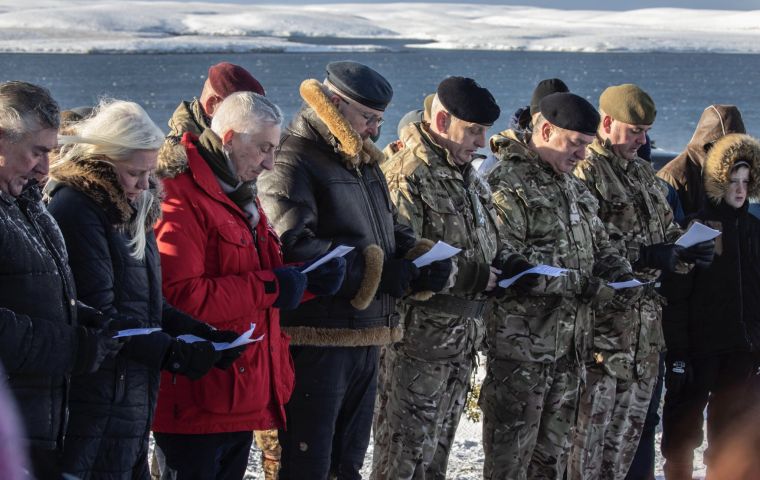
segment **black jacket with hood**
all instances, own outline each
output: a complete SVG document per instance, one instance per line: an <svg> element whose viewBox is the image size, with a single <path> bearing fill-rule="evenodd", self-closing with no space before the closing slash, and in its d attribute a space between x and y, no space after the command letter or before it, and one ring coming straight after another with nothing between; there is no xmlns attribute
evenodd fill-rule
<svg viewBox="0 0 760 480"><path fill-rule="evenodd" d="M670 275L662 281L669 302L664 308L664 330L668 352L676 358L694 358L728 353L760 350L760 220L748 213L748 200L738 209L726 204L722 199L728 187L731 169L739 159L751 164L749 191L749 197L760 195L760 143L746 135L732 134L717 140L706 160L704 189L709 200L704 209L692 216L692 220L705 224L722 232L716 240L715 256L711 265L706 269L694 268L688 275Z"/></svg>
<svg viewBox="0 0 760 480"><path fill-rule="evenodd" d="M710 149L717 140L726 135L733 133L746 133L745 127L740 112L734 105L710 105L702 113L694 133L685 150L663 167L656 174L674 187L679 197L682 208L686 216L693 215L707 206L703 177L703 169Z"/></svg>
<svg viewBox="0 0 760 480"><path fill-rule="evenodd" d="M78 341L76 330L76 298L74 280L68 265L68 257L61 233L52 217L44 210L38 187L27 188L18 198L0 191L0 313L0 361L5 367L8 385L15 397L29 444L35 448L53 450L61 447L66 427L69 375L75 364Z"/></svg>
<svg viewBox="0 0 760 480"><path fill-rule="evenodd" d="M380 345L399 340L401 334L393 297L377 291L381 276L384 259L402 257L416 245L412 229L398 223L385 178L378 165L384 157L369 139L364 142L331 102L317 80L305 80L301 86L301 95L307 103L294 119L282 139L273 170L262 174L258 182L261 203L281 239L286 262L305 261L322 255L340 244L354 246L360 254L350 257L342 290L335 296L318 297L293 311L282 312L281 321L284 330L291 335L293 345L354 346Z"/></svg>
<svg viewBox="0 0 760 480"><path fill-rule="evenodd" d="M160 215L159 191L151 188L152 203L146 219L146 244L144 260L133 258L128 242L127 226L136 219L135 211L125 196L112 166L103 160L72 161L53 172L47 190L49 197L49 211L58 222L66 242L79 296L86 303L106 313L127 315L140 322L140 327L162 327L164 331L131 338L115 358L106 359L96 373L73 377L70 398L71 417L63 457L64 471L84 479L122 479L147 478L148 437L158 393L160 371L174 335L189 332L199 322L167 304L162 295L160 261L152 226Z"/></svg>

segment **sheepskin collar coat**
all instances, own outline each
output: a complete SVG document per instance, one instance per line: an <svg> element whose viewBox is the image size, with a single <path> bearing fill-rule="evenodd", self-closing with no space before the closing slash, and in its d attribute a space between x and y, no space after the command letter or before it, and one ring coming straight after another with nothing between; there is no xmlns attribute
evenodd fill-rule
<svg viewBox="0 0 760 480"><path fill-rule="evenodd" d="M381 345L397 341L401 334L393 297L378 292L384 258L402 257L416 244L413 230L398 223L385 179L378 165L384 157L370 140L363 140L332 103L318 80L307 80L302 83L300 92L305 102L283 136L273 170L262 174L258 183L262 204L281 239L286 262L306 261L319 257L342 243L356 248L349 256L346 277L342 289L334 296L320 297L290 312L283 312L282 321L294 344L326 346L358 346Z"/></svg>
<svg viewBox="0 0 760 480"><path fill-rule="evenodd" d="M734 208L723 202L723 195L728 190L730 170L738 160L750 164L749 197L760 196L760 143L747 135L733 134L723 137L715 143L704 163L704 184L709 203L691 219L722 231L716 241L714 262L706 269L695 268L689 275L666 278L665 285L669 292L667 305L664 309L664 328L668 350L681 358L698 357L735 352L760 350L760 220L748 213L748 201L741 208Z"/></svg>

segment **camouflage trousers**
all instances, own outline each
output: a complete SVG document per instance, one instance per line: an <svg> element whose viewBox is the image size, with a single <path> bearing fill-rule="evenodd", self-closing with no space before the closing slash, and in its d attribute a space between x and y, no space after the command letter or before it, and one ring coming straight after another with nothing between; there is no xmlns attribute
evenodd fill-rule
<svg viewBox="0 0 760 480"><path fill-rule="evenodd" d="M254 438L256 444L262 452L262 468L265 480L278 480L280 465L281 449L278 438L278 429L271 430L258 430L254 431Z"/></svg>
<svg viewBox="0 0 760 480"><path fill-rule="evenodd" d="M644 425L651 398L657 379L656 372L646 378L625 381L608 374L600 365L588 367L585 385L581 387L577 421L568 469L567 480L597 479L602 480L621 480L625 478L635 455Z"/></svg>
<svg viewBox="0 0 760 480"><path fill-rule="evenodd" d="M579 377L583 367L565 357L553 363L526 362L488 358L487 374L481 389L480 406L483 412L483 443L485 455L484 480L561 479L564 474L574 426L579 387Z"/></svg>
<svg viewBox="0 0 760 480"><path fill-rule="evenodd" d="M465 403L474 364L474 354L468 352L452 360L440 361L427 361L413 358L393 347L388 347L384 350L378 381L378 392L373 423L374 447L371 480L445 480L449 453Z"/></svg>

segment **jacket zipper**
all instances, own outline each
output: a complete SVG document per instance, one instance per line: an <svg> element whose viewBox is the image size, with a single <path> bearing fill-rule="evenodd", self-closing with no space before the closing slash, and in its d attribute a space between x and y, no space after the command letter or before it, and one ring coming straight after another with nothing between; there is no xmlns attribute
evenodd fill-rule
<svg viewBox="0 0 760 480"><path fill-rule="evenodd" d="M384 252L388 250L388 243L383 235L378 230L379 225L374 210L375 205L367 190L363 175L358 165L354 165L355 172L358 177L361 191L368 209L374 236L379 241ZM381 296L383 305L385 307L389 307L387 296Z"/></svg>
<svg viewBox="0 0 760 480"><path fill-rule="evenodd" d="M739 297L739 319L745 339L751 351L754 350L753 343L750 338L744 318L743 291L742 276L743 272L742 267L741 244L741 235L739 229L739 219L737 216L735 223L736 232L735 230L736 239L737 255L738 282L737 289Z"/></svg>

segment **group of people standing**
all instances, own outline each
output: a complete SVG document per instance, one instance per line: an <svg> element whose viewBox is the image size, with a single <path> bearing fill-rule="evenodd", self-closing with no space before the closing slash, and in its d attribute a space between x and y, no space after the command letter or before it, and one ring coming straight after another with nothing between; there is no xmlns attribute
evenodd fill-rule
<svg viewBox="0 0 760 480"><path fill-rule="evenodd" d="M760 195L760 143L746 135L736 107L710 106L687 150L659 174L641 156L657 112L653 99L636 84L607 87L595 107L556 78L541 82L510 130L485 138L502 113L491 93L470 77L447 77L384 153L374 145L394 89L378 71L352 60L328 63L324 82L308 78L299 87L304 104L284 131L282 114L249 71L225 62L212 66L200 97L176 108L166 137L137 103L108 99L89 112L67 112L61 126L58 106L44 88L22 82L0 83L0 358L22 419L31 478L149 479L149 432L155 437L155 479L242 479L254 438L262 449L267 479L358 479L371 436L375 436L371 479L444 479L451 447L481 352L486 355L486 377L480 390L486 479L604 479L649 478L653 457L640 476L632 476L634 457L651 448L662 373L667 387L662 445L667 480L691 478L693 451L702 437L702 413L708 401L709 478L752 478L758 391L756 344L760 341L760 221L748 214L748 198ZM683 248L674 242L692 220L722 231L719 238ZM414 262L440 240L462 250L456 256L419 267ZM353 251L309 269L310 264L341 244ZM567 269L557 278L526 271L541 264ZM117 338L117 332L135 327L161 329L145 335ZM250 329L252 344L218 350ZM472 162L487 145L494 156L477 171ZM677 223L670 200L679 199L686 216ZM610 283L637 279L642 285L616 290ZM11 479L24 478L23 469L7 467ZM6 456L0 428L0 460Z"/></svg>

